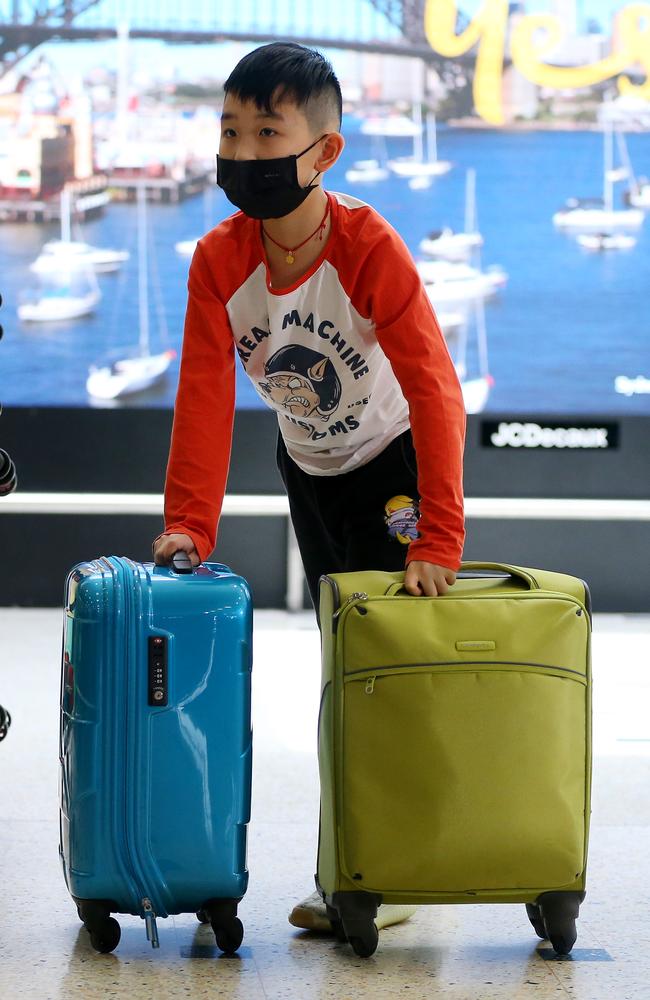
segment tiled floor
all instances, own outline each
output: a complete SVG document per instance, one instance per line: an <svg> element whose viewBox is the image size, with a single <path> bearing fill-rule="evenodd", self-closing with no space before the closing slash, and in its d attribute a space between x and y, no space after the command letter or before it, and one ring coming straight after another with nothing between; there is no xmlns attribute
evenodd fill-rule
<svg viewBox="0 0 650 1000"><path fill-rule="evenodd" d="M647 1000L650 996L650 652L650 617L596 616L594 633L595 721L594 799L588 894L578 923L579 937L571 958L559 960L534 935L522 906L422 907L407 924L381 931L378 952L369 960L357 959L347 945L293 930L285 919L293 901L312 890L318 803L314 737L319 685L319 640L311 614L257 613L256 620L254 686L255 775L249 859L252 883L240 909L246 933L238 958L218 957L211 932L189 915L159 922L160 950L152 951L139 918L121 917L122 941L113 955L95 954L65 888L58 861L57 762L60 616L56 610L0 610L0 701L12 710L14 724L0 751L0 1000L50 1000L213 998L244 1000L388 998L467 1000L517 1000L571 997L575 1000Z"/></svg>

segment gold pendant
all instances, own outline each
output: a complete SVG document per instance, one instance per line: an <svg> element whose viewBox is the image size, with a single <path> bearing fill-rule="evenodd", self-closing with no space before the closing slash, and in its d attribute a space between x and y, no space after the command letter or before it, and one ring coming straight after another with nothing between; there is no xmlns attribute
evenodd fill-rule
<svg viewBox="0 0 650 1000"><path fill-rule="evenodd" d="M286 257L285 259L288 264L293 264L295 259L293 253L289 252Z"/></svg>

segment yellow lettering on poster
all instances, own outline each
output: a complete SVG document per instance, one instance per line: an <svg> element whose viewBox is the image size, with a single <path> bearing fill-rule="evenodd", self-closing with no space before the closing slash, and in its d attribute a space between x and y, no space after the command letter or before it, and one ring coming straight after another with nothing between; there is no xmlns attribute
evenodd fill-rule
<svg viewBox="0 0 650 1000"><path fill-rule="evenodd" d="M478 45L474 84L474 102L478 114L488 121L498 124L503 122L502 98L501 94L506 31L508 19L508 0L487 0L481 9L461 34L456 34L457 6L454 0L427 0L425 11L425 34L431 47L442 55L453 58L468 52L473 46Z"/></svg>
<svg viewBox="0 0 650 1000"><path fill-rule="evenodd" d="M565 37L561 21L551 14L522 15L513 26L510 44L513 63L526 78L539 85L557 89L574 89L590 86L618 76L618 87L621 94L634 94L650 100L650 3L631 3L616 15L616 47L610 56L586 66L564 67L550 65L542 61ZM503 124L502 85L506 35L508 27L508 0L487 0L461 34L456 33L458 9L455 0L427 0L425 11L425 32L428 42L435 51L449 58L458 57L478 45L474 82L474 100L477 113L493 124ZM624 73L633 66L637 67L645 74L645 81L637 85Z"/></svg>
<svg viewBox="0 0 650 1000"><path fill-rule="evenodd" d="M513 29L511 41L511 52L513 61L522 74L535 83L555 89L575 89L591 86L621 74L635 64L644 69L646 75L650 75L650 4L639 3L630 5L619 12L616 18L616 48L609 57L585 66L566 67L552 66L542 61L544 55L549 53L563 40L564 34L562 24L556 17L549 15L529 15L519 21ZM635 93L650 99L650 82L647 78L642 85L634 86L626 75L619 80L619 90L623 93Z"/></svg>

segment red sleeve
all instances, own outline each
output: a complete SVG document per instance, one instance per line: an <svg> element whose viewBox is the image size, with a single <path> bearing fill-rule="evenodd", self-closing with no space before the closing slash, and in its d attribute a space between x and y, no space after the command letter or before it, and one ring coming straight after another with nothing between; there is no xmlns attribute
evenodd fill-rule
<svg viewBox="0 0 650 1000"><path fill-rule="evenodd" d="M463 458L466 422L464 402L458 377L432 306L408 250L395 233L376 246L370 256L372 263L372 291L369 305L378 341L389 361L409 406L410 422L417 459L420 502L419 538L410 543L405 561L423 560L457 570L460 565L465 536L463 492Z"/></svg>
<svg viewBox="0 0 650 1000"><path fill-rule="evenodd" d="M233 339L227 311L215 292L199 242L192 259L188 280L188 301L186 310L179 384L176 398L170 450L165 483L165 533L185 533L191 537L202 561L208 557L215 547L217 528L225 492L231 451L235 401L235 368Z"/></svg>

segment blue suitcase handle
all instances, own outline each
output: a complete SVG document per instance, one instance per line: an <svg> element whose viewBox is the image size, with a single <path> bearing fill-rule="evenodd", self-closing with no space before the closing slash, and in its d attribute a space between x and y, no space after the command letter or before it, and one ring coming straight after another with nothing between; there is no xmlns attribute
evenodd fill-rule
<svg viewBox="0 0 650 1000"><path fill-rule="evenodd" d="M183 574L191 574L193 570L192 563L188 554L182 550L178 550L173 556L171 562L171 566L176 573Z"/></svg>

